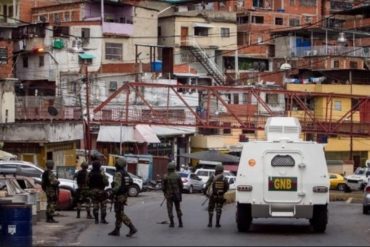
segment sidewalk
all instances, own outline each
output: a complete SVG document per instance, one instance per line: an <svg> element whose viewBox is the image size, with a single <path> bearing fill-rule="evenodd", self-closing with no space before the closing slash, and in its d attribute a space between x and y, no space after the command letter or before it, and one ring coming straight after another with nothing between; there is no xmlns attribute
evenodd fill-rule
<svg viewBox="0 0 370 247"><path fill-rule="evenodd" d="M86 229L90 225L95 222L91 219L86 219L86 213L84 212L81 213L81 218L79 219L76 218L76 210L72 211L56 211L57 215L53 218L60 223L46 223L44 219L40 221L33 225L33 246L74 246L79 245L76 241L80 233Z"/></svg>

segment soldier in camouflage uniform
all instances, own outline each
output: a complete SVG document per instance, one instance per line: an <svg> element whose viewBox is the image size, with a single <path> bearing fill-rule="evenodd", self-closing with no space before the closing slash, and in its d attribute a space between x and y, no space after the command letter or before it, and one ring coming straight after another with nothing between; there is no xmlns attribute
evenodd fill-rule
<svg viewBox="0 0 370 247"><path fill-rule="evenodd" d="M107 194L105 191L105 187L108 186L108 179L104 172L105 171L101 171L101 164L98 155L92 155L92 169L88 177L88 185L90 190L93 207L93 212L95 220L95 224L99 224L99 207L101 214L101 219L100 223L104 224L108 224L105 218L107 213L106 208L107 210Z"/></svg>
<svg viewBox="0 0 370 247"><path fill-rule="evenodd" d="M228 180L224 177L223 172L224 170L222 165L217 165L215 171L215 176L211 176L207 182L206 185L207 196L209 196L209 202L208 206L209 220L208 227L212 227L213 212L216 208L216 226L217 228L221 227L220 222L220 220L222 212L222 208L225 201L224 196L224 194L228 191L229 187Z"/></svg>
<svg viewBox="0 0 370 247"><path fill-rule="evenodd" d="M82 205L84 202L86 205L87 216L88 220L93 218L91 214L90 207L91 202L90 195L90 191L87 181L88 183L88 170L87 172L88 164L84 161L81 165L81 170L77 172L75 176L77 181L78 187L76 195L77 203L77 218L80 218L80 214Z"/></svg>
<svg viewBox="0 0 370 247"><path fill-rule="evenodd" d="M179 227L183 227L182 218L181 219L182 215L180 204L182 200L182 195L183 185L182 181L180 177L175 171L176 165L172 162L171 161L168 165L168 173L164 178L162 182L162 189L165 197L167 201L167 208L169 219L170 219L170 223L169 227L174 227L173 210L173 205L174 203L176 209L179 225Z"/></svg>
<svg viewBox="0 0 370 247"><path fill-rule="evenodd" d="M123 222L129 229L129 233L125 236L130 237L138 231L132 223L130 219L124 212L124 205L128 205L126 204L128 193L129 186L133 183L132 179L129 175L125 169L126 165L126 161L122 158L118 158L115 164L116 172L114 177L114 181L112 183L112 189L114 204L115 216L116 218L115 229L107 235L118 236L120 235L120 228Z"/></svg>
<svg viewBox="0 0 370 247"><path fill-rule="evenodd" d="M46 164L47 170L43 172L42 179L42 188L46 194L47 198L46 220L46 222L51 223L58 223L58 222L54 220L53 216L54 216L56 204L58 199L58 190L59 190L58 186L60 182L58 180L53 172L54 162L51 160L47 160Z"/></svg>

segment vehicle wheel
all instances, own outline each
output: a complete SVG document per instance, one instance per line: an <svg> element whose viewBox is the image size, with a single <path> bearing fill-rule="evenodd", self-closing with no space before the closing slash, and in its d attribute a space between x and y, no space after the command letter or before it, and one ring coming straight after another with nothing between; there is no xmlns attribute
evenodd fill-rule
<svg viewBox="0 0 370 247"><path fill-rule="evenodd" d="M137 197L139 193L139 189L137 185L133 185L129 187L128 191L128 195L131 197Z"/></svg>
<svg viewBox="0 0 370 247"><path fill-rule="evenodd" d="M346 189L346 184L338 184L337 189L339 191L345 191Z"/></svg>
<svg viewBox="0 0 370 247"><path fill-rule="evenodd" d="M193 192L193 186L190 186L188 192L190 194L194 193Z"/></svg>
<svg viewBox="0 0 370 247"><path fill-rule="evenodd" d="M370 209L366 206L363 206L363 214L367 215L369 210Z"/></svg>
<svg viewBox="0 0 370 247"><path fill-rule="evenodd" d="M323 233L325 232L328 220L328 214L327 205L314 205L313 212L313 216L310 222L312 226L314 231L319 233Z"/></svg>
<svg viewBox="0 0 370 247"><path fill-rule="evenodd" d="M251 205L249 204L239 204L238 202L236 216L237 227L239 232L247 232L249 229L252 221L251 210Z"/></svg>

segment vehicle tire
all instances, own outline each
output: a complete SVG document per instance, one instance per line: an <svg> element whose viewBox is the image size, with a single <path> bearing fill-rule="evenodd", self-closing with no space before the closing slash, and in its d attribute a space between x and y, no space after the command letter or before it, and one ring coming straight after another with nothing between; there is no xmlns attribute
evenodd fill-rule
<svg viewBox="0 0 370 247"><path fill-rule="evenodd" d="M139 193L140 190L138 186L136 185L131 185L128 190L128 195L131 197L137 197Z"/></svg>
<svg viewBox="0 0 370 247"><path fill-rule="evenodd" d="M193 186L190 186L188 192L190 194L194 193L193 192Z"/></svg>
<svg viewBox="0 0 370 247"><path fill-rule="evenodd" d="M337 190L340 191L345 191L346 189L346 184L338 184L337 186Z"/></svg>
<svg viewBox="0 0 370 247"><path fill-rule="evenodd" d="M325 232L328 221L328 214L327 205L314 205L313 212L313 216L311 220L310 218L310 222L313 228L314 232L320 233L324 233Z"/></svg>
<svg viewBox="0 0 370 247"><path fill-rule="evenodd" d="M251 209L251 205L249 204L239 204L238 202L237 207L236 217L237 227L239 232L247 232L249 229L252 222Z"/></svg>
<svg viewBox="0 0 370 247"><path fill-rule="evenodd" d="M367 215L369 211L369 208L367 206L363 206L363 214Z"/></svg>

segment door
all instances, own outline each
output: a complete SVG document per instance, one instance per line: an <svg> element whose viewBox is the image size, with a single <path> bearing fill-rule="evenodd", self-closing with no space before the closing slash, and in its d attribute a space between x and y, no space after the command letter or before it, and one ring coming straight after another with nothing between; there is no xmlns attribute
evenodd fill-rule
<svg viewBox="0 0 370 247"><path fill-rule="evenodd" d="M181 27L181 46L185 46L187 45L188 35L188 27Z"/></svg>
<svg viewBox="0 0 370 247"><path fill-rule="evenodd" d="M302 155L298 152L288 152L284 153L280 152L279 153L273 152L267 152L264 158L263 174L264 178L263 189L264 187L264 200L269 203L298 203L303 199L299 196L299 192L303 191L303 180L303 169L298 166L303 162Z"/></svg>

